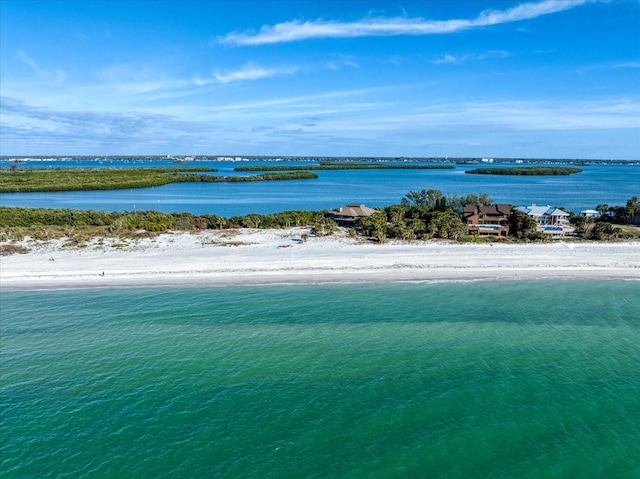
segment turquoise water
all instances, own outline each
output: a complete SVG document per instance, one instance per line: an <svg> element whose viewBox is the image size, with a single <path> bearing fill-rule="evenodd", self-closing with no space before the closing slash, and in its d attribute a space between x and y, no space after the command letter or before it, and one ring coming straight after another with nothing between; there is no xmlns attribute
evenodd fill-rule
<svg viewBox="0 0 640 479"><path fill-rule="evenodd" d="M640 165L594 165L581 166L582 173L569 176L516 176L470 175L463 172L484 165L458 165L452 170L354 170L318 171L319 178L311 180L274 181L242 183L176 183L159 187L123 190L40 193L5 193L0 196L0 205L7 206L90 209L114 211L155 210L167 212L190 212L194 214L217 214L225 217L255 213L272 213L287 210L311 210L332 209L350 203L364 203L372 207L381 207L400 202L404 195L411 190L437 189L447 194L487 193L496 201L517 205L544 204L563 207L576 212L595 208L598 204L624 205L629 198L640 195ZM177 166L170 161L115 161L109 162L74 161L56 162L27 162L23 167L80 166L106 167ZM197 161L192 165L218 168L220 176L237 175L233 170L239 163ZM519 166L510 163L505 165L495 163L490 166ZM9 162L0 161L0 167L8 166ZM264 165L270 162L248 162Z"/></svg>
<svg viewBox="0 0 640 479"><path fill-rule="evenodd" d="M640 476L640 295L637 281L586 281L575 280L407 284L319 285L2 292L1 310L2 338L1 350L2 478L111 478L133 477L296 478L441 478L627 478Z"/></svg>

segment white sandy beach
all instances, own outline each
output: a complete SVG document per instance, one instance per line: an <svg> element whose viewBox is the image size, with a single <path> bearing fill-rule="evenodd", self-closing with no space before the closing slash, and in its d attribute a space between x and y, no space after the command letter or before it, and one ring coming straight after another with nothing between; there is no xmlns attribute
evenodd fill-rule
<svg viewBox="0 0 640 479"><path fill-rule="evenodd" d="M183 233L164 234L154 238L131 240L108 239L96 240L82 248L64 246L65 239L46 242L24 240L21 244L30 249L30 253L5 256L0 259L0 284L1 288L24 289L178 285L213 285L334 282L558 278L613 278L640 279L640 242L614 243L559 242L547 244L458 244L438 241L420 242L393 242L382 244L368 243L341 235L325 237L311 237L304 243L300 237L309 231L303 227L284 230L266 230L208 231L195 234Z"/></svg>

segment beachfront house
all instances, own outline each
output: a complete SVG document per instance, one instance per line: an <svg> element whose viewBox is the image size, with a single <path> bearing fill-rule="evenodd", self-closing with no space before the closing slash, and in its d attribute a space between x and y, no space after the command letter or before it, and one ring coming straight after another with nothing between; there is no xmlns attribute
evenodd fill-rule
<svg viewBox="0 0 640 479"><path fill-rule="evenodd" d="M348 204L348 205L329 211L330 217L340 226L355 227L361 218L370 216L377 212L376 210L368 207L363 204Z"/></svg>
<svg viewBox="0 0 640 479"><path fill-rule="evenodd" d="M509 236L510 216L511 205L507 204L479 205L474 204L466 204L463 209L463 221L466 226L468 234L482 235L505 236Z"/></svg>
<svg viewBox="0 0 640 479"><path fill-rule="evenodd" d="M600 217L601 213L597 210L587 209L588 210L583 210L580 212L581 216L582 216L586 218L591 218L595 219Z"/></svg>
<svg viewBox="0 0 640 479"><path fill-rule="evenodd" d="M563 235L574 231L574 228L569 225L569 214L559 208L548 205L540 206L534 204L527 206L522 206L516 207L516 209L530 216L536 221L538 230L544 233L554 235Z"/></svg>

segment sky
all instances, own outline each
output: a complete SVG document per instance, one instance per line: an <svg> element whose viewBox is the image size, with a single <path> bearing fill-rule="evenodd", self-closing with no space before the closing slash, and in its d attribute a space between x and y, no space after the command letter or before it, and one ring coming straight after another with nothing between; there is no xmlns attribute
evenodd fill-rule
<svg viewBox="0 0 640 479"><path fill-rule="evenodd" d="M0 155L164 155L446 157L640 159L640 0L415 0L397 1L339 0L256 1L248 0L114 1L0 0Z"/></svg>

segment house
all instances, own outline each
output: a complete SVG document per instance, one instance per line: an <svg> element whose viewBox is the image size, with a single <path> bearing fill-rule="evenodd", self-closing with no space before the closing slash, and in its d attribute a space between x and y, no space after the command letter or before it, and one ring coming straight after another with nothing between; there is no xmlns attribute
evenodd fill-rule
<svg viewBox="0 0 640 479"><path fill-rule="evenodd" d="M463 221L466 225L468 234L507 236L509 235L511 205L507 204L479 205L475 204L467 204L463 209Z"/></svg>
<svg viewBox="0 0 640 479"><path fill-rule="evenodd" d="M569 214L561 209L547 205L543 206L538 206L534 203L529 206L518 206L516 209L534 218L538 224L542 226L549 225L553 225L555 226L568 224Z"/></svg>
<svg viewBox="0 0 640 479"><path fill-rule="evenodd" d="M586 218L599 218L601 215L600 211L589 209L580 212L581 215Z"/></svg>
<svg viewBox="0 0 640 479"><path fill-rule="evenodd" d="M368 207L363 204L350 204L328 212L330 216L338 225L343 226L353 227L360 218L370 216L377 212L377 210Z"/></svg>
<svg viewBox="0 0 640 479"><path fill-rule="evenodd" d="M520 206L515 209L520 211L534 218L537 224L538 231L548 234L555 235L564 235L573 232L574 228L569 225L569 214L561 209L547 205L539 206L535 204L527 206Z"/></svg>

